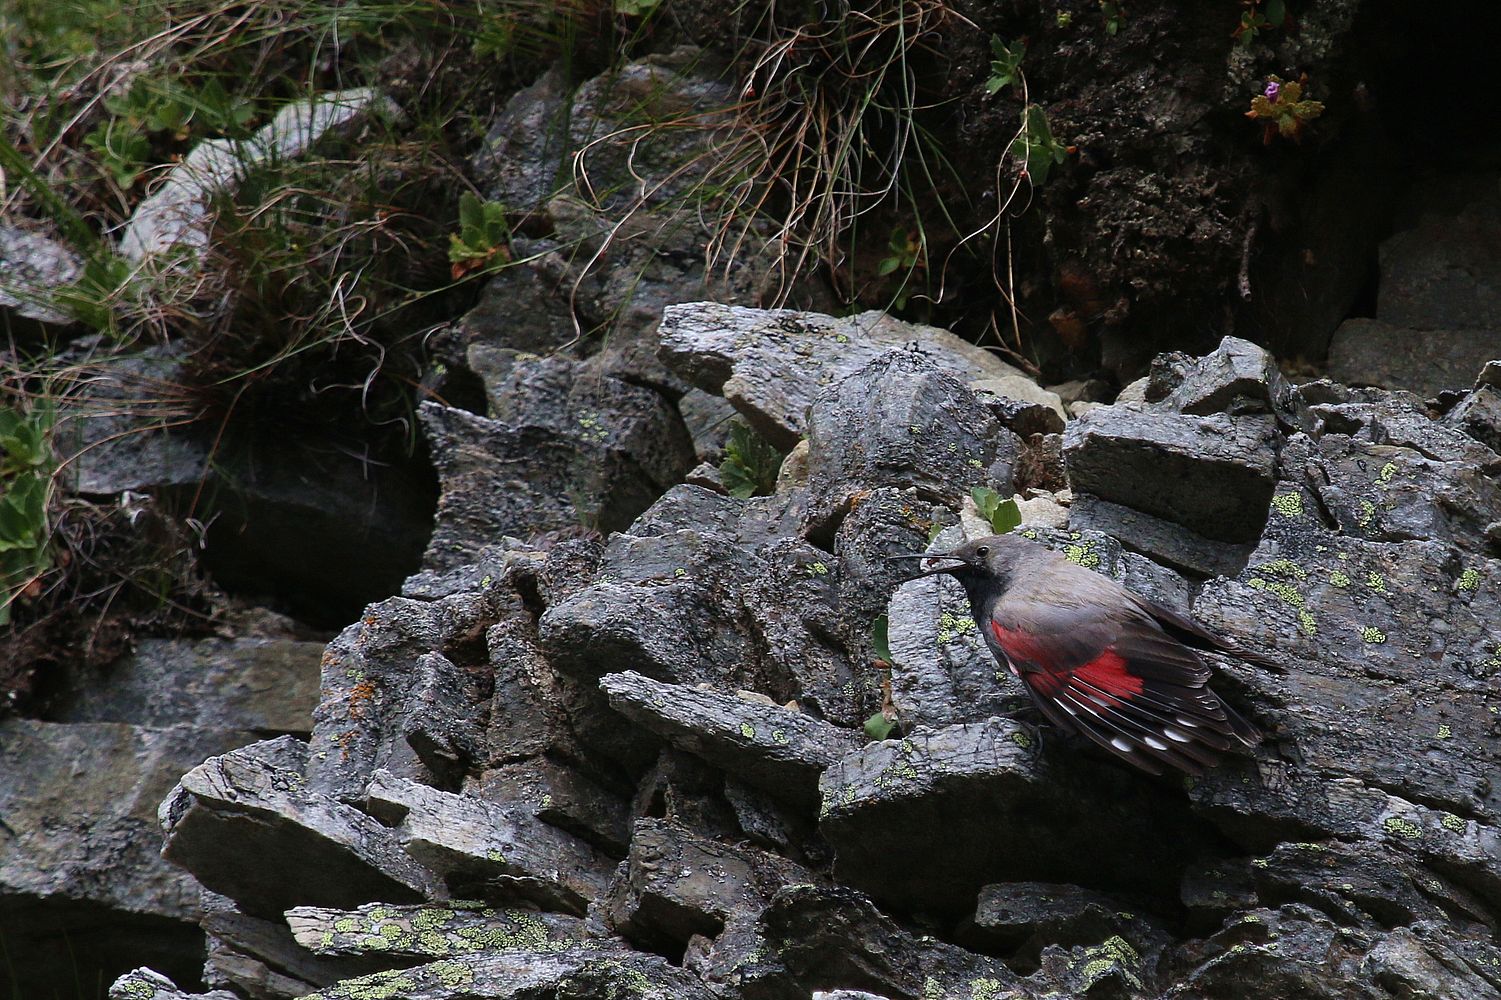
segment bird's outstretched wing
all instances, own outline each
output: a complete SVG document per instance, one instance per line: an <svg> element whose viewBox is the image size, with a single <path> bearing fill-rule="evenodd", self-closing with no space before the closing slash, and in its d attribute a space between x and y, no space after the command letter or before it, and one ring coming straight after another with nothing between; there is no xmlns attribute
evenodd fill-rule
<svg viewBox="0 0 1501 1000"><path fill-rule="evenodd" d="M1107 617L1099 614L1095 605L1023 602L1002 598L984 623L985 638L994 655L1025 683L1044 716L1064 730L1078 732L1128 762L1156 775L1167 765L1194 775L1218 761L1223 751L1258 744L1262 735L1206 686L1211 671L1195 652L1166 632L1151 615L1129 601L1116 604L1120 611Z"/></svg>

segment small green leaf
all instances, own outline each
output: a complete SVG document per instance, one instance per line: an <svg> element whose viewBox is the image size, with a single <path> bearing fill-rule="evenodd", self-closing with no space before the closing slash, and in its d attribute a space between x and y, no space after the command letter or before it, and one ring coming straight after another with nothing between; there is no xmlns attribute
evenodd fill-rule
<svg viewBox="0 0 1501 1000"><path fill-rule="evenodd" d="M1000 503L990 517L990 522L993 530L998 534L1005 534L1021 524L1021 516L1016 502L1013 497Z"/></svg>
<svg viewBox="0 0 1501 1000"><path fill-rule="evenodd" d="M873 651L877 657L889 663L894 662L890 651L888 635L889 629L889 620L887 615L882 614L873 621L871 632L871 639Z"/></svg>
<svg viewBox="0 0 1501 1000"><path fill-rule="evenodd" d="M886 719L884 714L878 712L866 720L863 725L864 732L873 740L880 741L887 739L894 728L894 723Z"/></svg>
<svg viewBox="0 0 1501 1000"><path fill-rule="evenodd" d="M745 423L738 421L731 424L724 457L719 467L720 474L727 491L733 496L744 499L757 495L767 495L774 491L783 456Z"/></svg>
<svg viewBox="0 0 1501 1000"><path fill-rule="evenodd" d="M886 257L881 260L878 267L878 276L885 276L890 274L897 270L900 265L900 261L895 257Z"/></svg>
<svg viewBox="0 0 1501 1000"><path fill-rule="evenodd" d="M999 493L991 488L982 486L974 488L971 492L971 496L980 514L988 520L992 518L1001 500Z"/></svg>

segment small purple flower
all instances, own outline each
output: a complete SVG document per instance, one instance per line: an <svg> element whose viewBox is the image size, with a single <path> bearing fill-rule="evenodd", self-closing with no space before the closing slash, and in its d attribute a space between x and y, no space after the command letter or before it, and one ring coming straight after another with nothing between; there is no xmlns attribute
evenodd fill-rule
<svg viewBox="0 0 1501 1000"><path fill-rule="evenodd" d="M1279 96L1281 87L1279 82L1275 81L1269 81L1264 90L1264 95L1269 102L1275 104Z"/></svg>

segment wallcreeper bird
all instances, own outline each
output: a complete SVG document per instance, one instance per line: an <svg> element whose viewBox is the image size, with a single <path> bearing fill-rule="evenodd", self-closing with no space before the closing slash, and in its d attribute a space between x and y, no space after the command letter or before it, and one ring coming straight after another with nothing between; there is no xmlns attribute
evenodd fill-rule
<svg viewBox="0 0 1501 1000"><path fill-rule="evenodd" d="M1262 735L1206 686L1211 671L1195 650L1218 649L1246 657L1191 619L1161 607L1041 545L1014 534L976 539L948 553L896 556L925 560L928 567L916 576L951 575L964 586L978 627L994 657L1022 681L1044 717L1067 732L1078 732L1138 768L1158 775L1166 764L1194 775L1218 762L1223 751L1257 745Z"/></svg>

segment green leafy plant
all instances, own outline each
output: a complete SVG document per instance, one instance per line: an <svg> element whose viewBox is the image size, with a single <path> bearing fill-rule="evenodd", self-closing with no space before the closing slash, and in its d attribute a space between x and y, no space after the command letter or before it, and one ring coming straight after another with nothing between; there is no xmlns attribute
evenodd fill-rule
<svg viewBox="0 0 1501 1000"><path fill-rule="evenodd" d="M50 444L53 417L50 409L41 408L28 412L12 409L0 410L0 500L0 626L9 623L13 601L35 587L35 581L51 564L47 507L50 478L54 465Z"/></svg>
<svg viewBox="0 0 1501 1000"><path fill-rule="evenodd" d="M893 303L894 308L900 310L906 307L910 292L910 280L912 275L926 268L926 255L923 236L919 229L910 229L899 225L893 228L888 243L888 255L878 263L878 275L885 277L901 270L906 276Z"/></svg>
<svg viewBox="0 0 1501 1000"><path fill-rule="evenodd" d="M131 264L124 258L109 253L99 253L87 259L77 279L71 284L57 290L55 300L58 307L75 319L101 332L110 333L115 332L116 314L114 305L131 274Z"/></svg>
<svg viewBox="0 0 1501 1000"><path fill-rule="evenodd" d="M1018 83L1021 78L1021 66L1026 50L1025 41L1020 39L1010 43L1005 42L999 36L991 35L991 48L994 57L990 69L991 74L986 85L987 94L994 94L1004 88Z"/></svg>
<svg viewBox="0 0 1501 1000"><path fill-rule="evenodd" d="M733 496L743 499L758 495L768 495L774 491L783 456L747 424L737 421L731 424L723 458L719 470L726 489Z"/></svg>
<svg viewBox="0 0 1501 1000"><path fill-rule="evenodd" d="M117 119L112 119L95 127L84 139L85 146L95 154L101 166L116 185L123 189L132 187L144 168L151 151L150 140L143 134Z"/></svg>
<svg viewBox="0 0 1501 1000"><path fill-rule="evenodd" d="M466 192L460 197L459 210L460 233L450 235L449 259L453 278L457 280L472 272L487 269L510 261L509 247L510 229L504 205L498 202L482 201L471 192Z"/></svg>
<svg viewBox="0 0 1501 1000"><path fill-rule="evenodd" d="M1239 25L1232 34L1240 46L1247 47L1262 32L1285 27L1289 18L1284 0L1243 0L1244 8Z"/></svg>
<svg viewBox="0 0 1501 1000"><path fill-rule="evenodd" d="M989 523L993 532L997 534L1004 534L1021 524L1021 516L1014 498L1003 499L995 489L987 487L975 487L971 493L971 497L980 513Z"/></svg>
<svg viewBox="0 0 1501 1000"><path fill-rule="evenodd" d="M1040 105L1032 104L1026 108L1022 130L1010 146L1010 153L1023 163L1025 172L1035 187L1046 185L1052 167L1065 161L1068 149L1057 141L1051 131L1044 109Z"/></svg>
<svg viewBox="0 0 1501 1000"><path fill-rule="evenodd" d="M1325 111L1322 102L1302 99L1308 82L1305 74L1297 81L1284 81L1276 75L1271 75L1263 91L1252 99L1250 110L1246 112L1246 117L1263 122L1263 144L1270 144L1275 135L1298 142L1307 123L1319 117Z"/></svg>
<svg viewBox="0 0 1501 1000"><path fill-rule="evenodd" d="M1100 0L1100 10L1104 19L1106 35L1113 37L1118 33L1126 18L1124 5L1114 0Z"/></svg>

